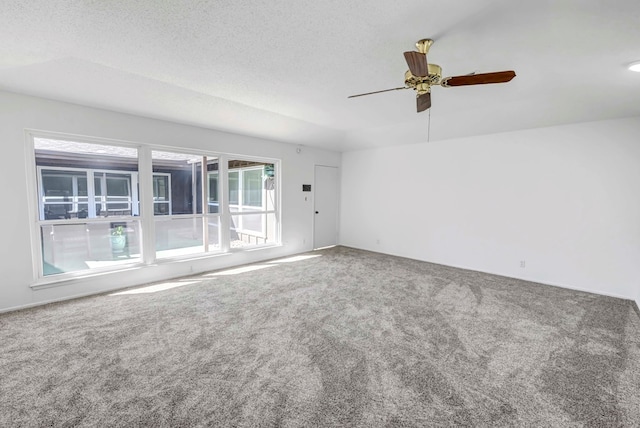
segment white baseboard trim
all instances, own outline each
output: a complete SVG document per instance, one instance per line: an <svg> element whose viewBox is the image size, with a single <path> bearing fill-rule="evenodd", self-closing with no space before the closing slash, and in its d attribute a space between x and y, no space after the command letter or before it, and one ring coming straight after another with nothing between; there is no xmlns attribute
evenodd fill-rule
<svg viewBox="0 0 640 428"><path fill-rule="evenodd" d="M300 252L277 254L271 254L263 259L258 257L254 260L231 261L222 263L214 266L205 265L198 269L194 270L183 270L176 274L158 277L154 276L147 281L143 281L110 287L103 288L99 290L89 290L86 292L68 295L57 298L41 300L34 302L8 307L0 308L0 314L42 306L55 303L88 297L108 294L131 288L139 287L155 283L169 281L181 278L200 275L206 273L255 264L265 263L282 258L293 256L305 253L311 250L305 249ZM233 253L221 253L212 255L205 257L196 257L174 260L144 266L141 268L152 268L161 265L167 265L183 263L192 263L197 260L203 260L206 262L222 257L231 255ZM37 293L40 290L45 290L52 287L63 286L74 283L84 278L79 278L56 283L31 285L31 290ZM284 246L278 245L251 249L251 251L261 250L278 249ZM117 274L118 272L113 271L106 274ZM85 279L94 275L88 275Z"/></svg>
<svg viewBox="0 0 640 428"><path fill-rule="evenodd" d="M76 295L65 297L44 301L39 301L35 303L32 303L4 308L0 308L0 313L4 313L16 311L23 310L46 305L85 297L94 296L100 294L107 293L105 292L88 292L90 293L80 295Z"/></svg>
<svg viewBox="0 0 640 428"><path fill-rule="evenodd" d="M610 297L618 298L626 300L632 300L629 296L625 296L600 290L596 291L579 287L572 285L548 281L541 281L541 280L529 277L523 277L509 276L502 273L480 270L473 268L461 266L450 266L462 269L480 272L498 276L520 280L534 283L567 289Z"/></svg>
<svg viewBox="0 0 640 428"><path fill-rule="evenodd" d="M443 266L451 267L466 270L484 273L503 277L530 282L538 284L547 285L577 291L611 297L627 300L634 302L634 300L631 296L625 296L600 290L596 291L571 285L546 281L542 281L534 278L509 276L504 274L461 265L451 264L447 264L409 257L405 255L390 253L386 253L365 248L360 248L348 245L344 245L342 246L388 255L426 262ZM635 303L640 305L636 299Z"/></svg>

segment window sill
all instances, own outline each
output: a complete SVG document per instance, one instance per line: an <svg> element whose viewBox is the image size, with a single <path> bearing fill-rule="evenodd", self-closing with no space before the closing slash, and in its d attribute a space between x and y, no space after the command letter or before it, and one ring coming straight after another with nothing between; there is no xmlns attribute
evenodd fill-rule
<svg viewBox="0 0 640 428"><path fill-rule="evenodd" d="M163 265L180 264L203 260L220 258L237 254L268 250L282 247L282 244L267 244L259 246L239 248L226 252L222 252L203 254L195 254L155 260L153 263L146 264L142 263L134 263L126 265L121 265L116 269L102 270L75 274L71 273L67 275L63 274L38 279L29 286L34 290L42 290L60 286L67 286L86 282L88 279L108 277L110 275L118 275L124 272L133 272L150 267Z"/></svg>
<svg viewBox="0 0 640 428"><path fill-rule="evenodd" d="M119 266L119 269L109 270L102 270L73 275L72 274L66 275L55 275L48 277L40 278L29 286L34 290L38 290L65 285L71 285L82 282L92 278L101 277L124 272L138 270L148 265L140 263L133 264Z"/></svg>
<svg viewBox="0 0 640 428"><path fill-rule="evenodd" d="M266 250L274 248L282 247L282 244L265 244L261 245L246 247L231 248L229 252L235 254L237 253L248 252L252 252L257 251Z"/></svg>

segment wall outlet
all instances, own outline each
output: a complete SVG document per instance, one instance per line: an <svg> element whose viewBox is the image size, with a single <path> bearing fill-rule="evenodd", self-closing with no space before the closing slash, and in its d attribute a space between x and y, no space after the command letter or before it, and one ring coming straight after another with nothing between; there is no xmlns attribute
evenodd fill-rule
<svg viewBox="0 0 640 428"><path fill-rule="evenodd" d="M303 238L302 243L305 244L306 244L306 238Z"/></svg>
<svg viewBox="0 0 640 428"><path fill-rule="evenodd" d="M380 239L376 239L376 244L380 244Z"/></svg>
<svg viewBox="0 0 640 428"><path fill-rule="evenodd" d="M520 268L525 268L526 266L526 262L525 260L521 260L520 263Z"/></svg>

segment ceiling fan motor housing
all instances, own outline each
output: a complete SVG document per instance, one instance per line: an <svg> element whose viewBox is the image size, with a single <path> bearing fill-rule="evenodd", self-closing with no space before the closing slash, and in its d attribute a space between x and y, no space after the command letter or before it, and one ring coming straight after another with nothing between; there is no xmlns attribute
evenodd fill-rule
<svg viewBox="0 0 640 428"><path fill-rule="evenodd" d="M416 90L418 94L422 94L430 92L430 86L439 84L442 77L442 70L440 65L428 63L428 75L423 77L414 76L408 69L405 73L405 85Z"/></svg>

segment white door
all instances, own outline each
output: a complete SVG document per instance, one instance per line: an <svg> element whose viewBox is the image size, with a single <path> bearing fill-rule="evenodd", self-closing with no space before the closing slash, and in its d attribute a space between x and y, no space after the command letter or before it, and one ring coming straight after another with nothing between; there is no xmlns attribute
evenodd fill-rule
<svg viewBox="0 0 640 428"><path fill-rule="evenodd" d="M338 244L338 223L339 179L338 168L316 165L315 167L314 218L314 248L321 248Z"/></svg>

